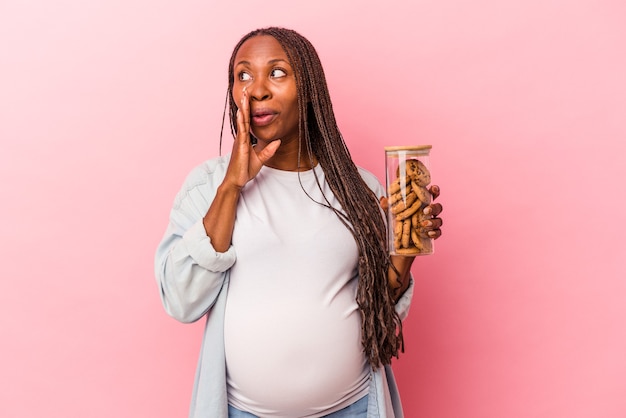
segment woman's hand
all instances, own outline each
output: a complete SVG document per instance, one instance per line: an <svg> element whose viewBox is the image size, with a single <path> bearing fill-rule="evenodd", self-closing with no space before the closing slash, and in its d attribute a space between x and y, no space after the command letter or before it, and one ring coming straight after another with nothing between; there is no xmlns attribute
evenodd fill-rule
<svg viewBox="0 0 626 418"><path fill-rule="evenodd" d="M237 135L234 142L233 149L226 175L215 196L203 220L205 230L216 252L224 252L228 250L232 239L236 210L241 190L245 184L257 175L265 162L272 157L280 145L280 140L273 141L257 153L250 140L250 112L248 95L244 88L241 104L237 113Z"/></svg>
<svg viewBox="0 0 626 418"><path fill-rule="evenodd" d="M396 302L409 286L409 280L410 268L416 256L392 255L391 260L392 265L389 270L388 277L389 285L394 292L394 299ZM441 229L443 222L439 216L443 209L441 203L432 203L423 209L424 214L432 216L433 218L423 221L422 227L426 230L428 235L433 239L439 238L442 234ZM440 194L440 190L439 186L433 185L429 189L434 201ZM386 213L388 210L388 202L386 196L380 199L381 206Z"/></svg>
<svg viewBox="0 0 626 418"><path fill-rule="evenodd" d="M237 112L236 124L237 126L237 135L234 142L230 161L224 181L224 183L240 189L249 181L257 175L264 163L268 161L274 154L280 145L280 140L273 141L257 153L255 148L252 144L250 137L250 114L249 97L245 86L242 95L241 103Z"/></svg>
<svg viewBox="0 0 626 418"><path fill-rule="evenodd" d="M423 209L425 215L430 215L432 218L423 222L422 227L426 230L428 235L433 239L439 238L442 234L441 229L443 222L439 216L443 209L442 205L439 203L432 203ZM440 188L436 185L432 185L429 189L434 201L440 194ZM380 198L380 203L383 210L387 213L388 209L388 199L384 196Z"/></svg>
<svg viewBox="0 0 626 418"><path fill-rule="evenodd" d="M429 232L427 233L432 239L436 239L440 237L442 233L441 228L443 221L439 216L443 209L442 205L439 203L432 203L424 209L424 214L432 216L432 219L423 221L422 227ZM433 202L440 194L440 189L438 185L434 185L429 188L430 193L433 197Z"/></svg>

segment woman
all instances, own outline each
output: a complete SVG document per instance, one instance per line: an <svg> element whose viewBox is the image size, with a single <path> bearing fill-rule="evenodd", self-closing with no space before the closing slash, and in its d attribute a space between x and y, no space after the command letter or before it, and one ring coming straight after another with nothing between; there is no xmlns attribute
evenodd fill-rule
<svg viewBox="0 0 626 418"><path fill-rule="evenodd" d="M322 67L313 46L297 32L280 28L268 28L246 34L236 46L230 59L228 92L231 127L235 139L231 154L207 161L190 174L174 202L170 222L156 256L156 273L165 310L181 322L192 322L207 316L206 326L190 412L190 417L402 417L401 407L389 364L402 348L401 319L406 315L412 294L410 269L414 257L390 257L387 250L384 189L372 174L355 166L336 125ZM427 228L431 237L439 238L441 204L432 204L425 210L434 216ZM434 185L430 192L436 197L439 189Z"/></svg>

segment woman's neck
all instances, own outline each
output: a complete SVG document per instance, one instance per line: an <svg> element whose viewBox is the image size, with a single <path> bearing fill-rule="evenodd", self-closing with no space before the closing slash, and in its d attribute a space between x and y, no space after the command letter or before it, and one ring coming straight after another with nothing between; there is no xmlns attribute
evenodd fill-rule
<svg viewBox="0 0 626 418"><path fill-rule="evenodd" d="M299 148L297 142L289 144L281 144L281 145L276 152L265 164L267 166L276 169L286 171L307 171L315 167L318 162L316 157L307 150Z"/></svg>
<svg viewBox="0 0 626 418"><path fill-rule="evenodd" d="M313 159L303 155L300 161L291 159L284 159L276 158L276 155L266 162L265 165L272 168L285 171L307 171L313 168L317 165L317 160L313 155Z"/></svg>

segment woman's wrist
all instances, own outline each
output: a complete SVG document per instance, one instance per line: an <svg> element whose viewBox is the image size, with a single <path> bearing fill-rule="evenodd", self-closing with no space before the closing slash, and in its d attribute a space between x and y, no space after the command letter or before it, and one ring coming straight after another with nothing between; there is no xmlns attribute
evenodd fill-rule
<svg viewBox="0 0 626 418"><path fill-rule="evenodd" d="M392 264L389 269L388 279L390 287L392 290L395 302L402 296L409 286L410 278L410 270L415 257L416 256L404 256L392 255L390 258Z"/></svg>

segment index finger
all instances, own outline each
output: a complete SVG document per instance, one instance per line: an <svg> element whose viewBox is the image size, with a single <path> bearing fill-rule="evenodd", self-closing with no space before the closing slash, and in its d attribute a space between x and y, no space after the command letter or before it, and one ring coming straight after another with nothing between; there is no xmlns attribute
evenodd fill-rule
<svg viewBox="0 0 626 418"><path fill-rule="evenodd" d="M436 217L442 212L443 208L443 207L441 203L435 203L430 205L431 211L431 215L434 217Z"/></svg>
<svg viewBox="0 0 626 418"><path fill-rule="evenodd" d="M440 194L440 190L439 186L435 185L432 185L429 190L432 196L433 196L433 200L437 198Z"/></svg>
<svg viewBox="0 0 626 418"><path fill-rule="evenodd" d="M250 122L249 98L245 86L243 89L241 101L237 114L237 119L238 137L242 138L249 139Z"/></svg>

